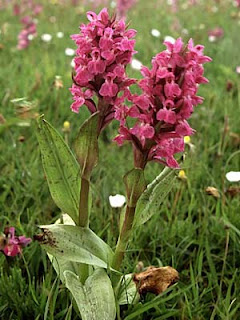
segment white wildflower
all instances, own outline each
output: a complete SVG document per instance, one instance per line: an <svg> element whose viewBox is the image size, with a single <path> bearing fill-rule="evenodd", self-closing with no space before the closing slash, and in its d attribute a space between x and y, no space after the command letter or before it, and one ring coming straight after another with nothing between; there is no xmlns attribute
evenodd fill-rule
<svg viewBox="0 0 240 320"><path fill-rule="evenodd" d="M114 196L110 195L109 198L109 202L111 207L114 208L119 208L123 206L125 204L126 200L125 196L118 194L117 194Z"/></svg>
<svg viewBox="0 0 240 320"><path fill-rule="evenodd" d="M46 42L50 42L52 39L52 35L48 34L42 34L42 35L41 37L42 41Z"/></svg>
<svg viewBox="0 0 240 320"><path fill-rule="evenodd" d="M226 179L230 182L239 182L240 180L240 172L238 171L231 171L226 174Z"/></svg>
<svg viewBox="0 0 240 320"><path fill-rule="evenodd" d="M152 29L151 32L152 36L159 38L161 35L160 31L156 29Z"/></svg>
<svg viewBox="0 0 240 320"><path fill-rule="evenodd" d="M56 38L63 38L64 37L64 33L62 32L57 32L56 36L58 37Z"/></svg>
<svg viewBox="0 0 240 320"><path fill-rule="evenodd" d="M75 54L75 50L71 48L66 48L65 51L65 55L68 56L74 56Z"/></svg>
<svg viewBox="0 0 240 320"><path fill-rule="evenodd" d="M132 59L131 66L132 68L136 70L140 70L142 66L142 64L139 60L135 59Z"/></svg>

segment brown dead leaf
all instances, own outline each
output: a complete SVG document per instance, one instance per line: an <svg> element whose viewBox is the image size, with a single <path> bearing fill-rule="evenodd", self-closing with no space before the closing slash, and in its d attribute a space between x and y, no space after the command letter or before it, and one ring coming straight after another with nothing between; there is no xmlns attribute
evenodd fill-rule
<svg viewBox="0 0 240 320"><path fill-rule="evenodd" d="M63 82L61 78L61 76L55 76L55 79L53 83L53 87L54 87L58 90L62 88L63 88Z"/></svg>
<svg viewBox="0 0 240 320"><path fill-rule="evenodd" d="M220 198L220 194L217 188L213 187L210 187L210 186L206 188L205 191L207 194L212 196L216 198Z"/></svg>
<svg viewBox="0 0 240 320"><path fill-rule="evenodd" d="M240 187L230 187L226 190L226 194L232 197L234 197L238 195L240 195Z"/></svg>
<svg viewBox="0 0 240 320"><path fill-rule="evenodd" d="M18 141L20 142L24 142L25 140L25 136L22 136L22 135L18 137Z"/></svg>
<svg viewBox="0 0 240 320"><path fill-rule="evenodd" d="M240 146L240 135L236 133L232 132L230 132L231 141L234 146L236 147Z"/></svg>
<svg viewBox="0 0 240 320"><path fill-rule="evenodd" d="M169 287L175 283L179 280L179 275L177 271L173 268L169 266L156 268L157 267L151 266L144 271L140 273L136 274L134 274L133 279L138 289L139 294L146 294L148 291L157 295L163 292Z"/></svg>

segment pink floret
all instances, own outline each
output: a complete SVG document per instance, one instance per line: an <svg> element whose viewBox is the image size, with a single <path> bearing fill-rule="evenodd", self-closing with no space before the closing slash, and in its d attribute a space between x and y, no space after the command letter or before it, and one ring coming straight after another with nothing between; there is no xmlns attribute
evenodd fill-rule
<svg viewBox="0 0 240 320"><path fill-rule="evenodd" d="M6 256L10 256L13 257L21 253L22 252L22 248L25 247L32 241L31 238L27 238L24 236L18 236L20 237L15 236L15 228L13 227L8 227L10 228L5 228L4 233L4 243L5 243L0 249Z"/></svg>

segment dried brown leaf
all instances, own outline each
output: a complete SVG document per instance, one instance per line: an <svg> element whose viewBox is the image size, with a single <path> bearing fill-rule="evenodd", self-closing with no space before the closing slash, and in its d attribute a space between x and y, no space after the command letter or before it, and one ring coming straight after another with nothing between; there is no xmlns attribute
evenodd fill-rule
<svg viewBox="0 0 240 320"><path fill-rule="evenodd" d="M150 266L143 272L136 274L134 274L133 279L138 289L139 294L146 294L148 291L157 295L163 292L169 287L175 283L179 280L179 275L177 271L173 268L169 266L156 268L157 267L151 266Z"/></svg>
<svg viewBox="0 0 240 320"><path fill-rule="evenodd" d="M234 197L238 195L240 195L240 187L230 187L226 190L226 194L232 197Z"/></svg>
<svg viewBox="0 0 240 320"><path fill-rule="evenodd" d="M220 198L220 194L217 188L209 186L209 188L208 186L205 190L207 194L212 196L216 198Z"/></svg>

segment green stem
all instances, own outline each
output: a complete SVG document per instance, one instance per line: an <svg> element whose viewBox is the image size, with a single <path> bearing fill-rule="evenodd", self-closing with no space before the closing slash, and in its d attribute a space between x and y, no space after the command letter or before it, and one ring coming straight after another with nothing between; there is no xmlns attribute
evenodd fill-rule
<svg viewBox="0 0 240 320"><path fill-rule="evenodd" d="M80 200L79 205L79 226L82 227L88 227L89 221L89 214L88 210L89 206L88 207L89 195L89 189L90 185L89 180L86 179L82 177L81 180Z"/></svg>
<svg viewBox="0 0 240 320"><path fill-rule="evenodd" d="M89 224L89 214L88 210L89 206L88 207L89 195L89 189L90 185L89 180L86 179L82 177L81 180L80 200L79 205L79 226L85 228L87 228ZM80 264L79 269L79 277L82 284L84 284L89 274L89 266L86 264Z"/></svg>
<svg viewBox="0 0 240 320"><path fill-rule="evenodd" d="M125 216L124 222L118 240L115 252L113 259L112 268L116 270L119 270L124 257L124 255L130 236L132 228L135 212L135 207L131 207L127 206Z"/></svg>

